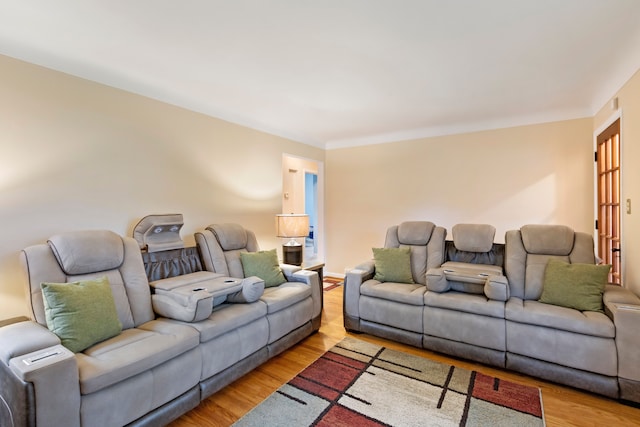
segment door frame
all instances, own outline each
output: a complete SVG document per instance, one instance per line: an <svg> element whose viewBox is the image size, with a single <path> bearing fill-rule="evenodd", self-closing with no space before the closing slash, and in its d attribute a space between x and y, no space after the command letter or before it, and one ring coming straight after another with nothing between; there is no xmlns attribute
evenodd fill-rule
<svg viewBox="0 0 640 427"><path fill-rule="evenodd" d="M302 178L304 182L304 173L308 172L317 173L317 190L316 211L317 229L314 229L314 236L317 240L317 249L315 259L320 261L325 259L325 236L324 207L324 162L320 160L287 153L283 153L282 158L282 171L284 177L288 171L287 159L296 159L301 161L314 163L317 167L317 172L302 168ZM295 194L290 196L303 198L304 194L300 195ZM304 184L302 187L304 193Z"/></svg>
<svg viewBox="0 0 640 427"><path fill-rule="evenodd" d="M593 152L597 154L598 142L598 136L602 133L617 120L620 120L620 178L619 182L620 192L620 241L619 245L620 249L620 283L623 288L625 283L626 249L624 234L626 218L626 198L624 197L625 179L625 175L622 173L625 169L625 157L624 155L625 147L623 135L623 118L622 109L618 108L614 113L605 120L593 133ZM594 157L593 168L593 181L594 185L593 192L593 207L594 221L593 219L594 228L593 232L595 253L599 254L599 240L598 229L595 228L595 224L598 217L598 164Z"/></svg>

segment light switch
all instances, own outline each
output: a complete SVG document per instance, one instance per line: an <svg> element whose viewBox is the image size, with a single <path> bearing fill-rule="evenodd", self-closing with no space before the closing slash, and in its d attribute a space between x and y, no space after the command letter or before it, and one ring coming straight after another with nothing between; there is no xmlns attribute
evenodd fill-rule
<svg viewBox="0 0 640 427"><path fill-rule="evenodd" d="M631 199L626 199L626 212L627 214L631 214Z"/></svg>

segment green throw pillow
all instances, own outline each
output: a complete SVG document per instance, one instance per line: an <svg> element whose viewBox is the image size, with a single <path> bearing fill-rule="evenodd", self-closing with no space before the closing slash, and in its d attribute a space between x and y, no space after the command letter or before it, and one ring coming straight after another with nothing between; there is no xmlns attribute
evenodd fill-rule
<svg viewBox="0 0 640 427"><path fill-rule="evenodd" d="M374 279L383 282L407 283L411 284L415 283L412 276L410 258L411 252L410 248L373 248L374 261L375 265L375 274Z"/></svg>
<svg viewBox="0 0 640 427"><path fill-rule="evenodd" d="M596 311L603 312L603 292L608 280L608 276L611 266L605 265L582 264L578 263L571 264L555 259L550 259L547 264L544 276L543 291L539 301L545 303L576 309L582 311Z"/></svg>
<svg viewBox="0 0 640 427"><path fill-rule="evenodd" d="M47 327L59 337L63 345L75 353L82 351L95 344L117 335L122 331L122 325L119 320L113 296L109 282L106 276L98 279L65 283L41 283Z"/></svg>
<svg viewBox="0 0 640 427"><path fill-rule="evenodd" d="M276 249L266 251L250 252L242 252L240 253L243 270L245 277L256 276L265 281L265 287L274 287L286 282L284 275L280 267L277 256Z"/></svg>

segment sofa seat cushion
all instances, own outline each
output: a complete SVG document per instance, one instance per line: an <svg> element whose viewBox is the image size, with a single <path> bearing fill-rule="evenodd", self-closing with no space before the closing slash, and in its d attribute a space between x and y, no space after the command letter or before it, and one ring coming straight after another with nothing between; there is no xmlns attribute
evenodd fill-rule
<svg viewBox="0 0 640 427"><path fill-rule="evenodd" d="M311 298L312 292L311 287L306 284L294 282L287 282L275 287L266 288L260 300L267 305L267 313L270 314L277 312L297 303L307 298Z"/></svg>
<svg viewBox="0 0 640 427"><path fill-rule="evenodd" d="M412 284L388 282L380 282L373 279L365 282L361 285L360 291L361 295L418 306L424 306L424 295L426 291L426 286L419 284Z"/></svg>
<svg viewBox="0 0 640 427"><path fill-rule="evenodd" d="M423 319L424 305L413 305L390 300L362 295L359 301L359 312L362 320L390 327L421 334L423 333Z"/></svg>
<svg viewBox="0 0 640 427"><path fill-rule="evenodd" d="M615 338L615 327L611 319L604 314L599 312L586 311L582 312L574 309L541 303L537 301L529 300L524 300L517 298L512 298L507 302L505 315L507 320L525 324L548 327L571 332L605 338Z"/></svg>
<svg viewBox="0 0 640 427"><path fill-rule="evenodd" d="M81 394L86 395L100 390L151 369L199 345L199 335L196 330L188 326L160 319L147 322L138 327L125 330L117 336L95 345L76 355L79 370Z"/></svg>
<svg viewBox="0 0 640 427"><path fill-rule="evenodd" d="M434 307L481 315L503 319L505 315L505 303L501 301L491 300L482 295L452 291L441 293L428 291L424 296L424 304L428 307Z"/></svg>
<svg viewBox="0 0 640 427"><path fill-rule="evenodd" d="M556 328L522 323L506 320L507 365L509 365L510 353L562 366L612 377L616 377L618 373L618 357L615 339L572 332Z"/></svg>
<svg viewBox="0 0 640 427"><path fill-rule="evenodd" d="M190 325L200 332L200 342L204 343L212 340L228 332L239 328L266 316L267 312L267 306L264 302L258 301L257 302L245 304L232 304L226 303L215 307L212 314L206 319L200 322L191 323Z"/></svg>

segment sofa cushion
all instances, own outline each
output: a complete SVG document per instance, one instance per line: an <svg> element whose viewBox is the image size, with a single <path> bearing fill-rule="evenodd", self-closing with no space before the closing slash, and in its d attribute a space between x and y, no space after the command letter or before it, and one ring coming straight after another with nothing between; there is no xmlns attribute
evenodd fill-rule
<svg viewBox="0 0 640 427"><path fill-rule="evenodd" d="M256 276L265 281L265 287L272 287L281 285L286 279L279 265L276 249L266 251L250 252L241 252L240 256L245 277Z"/></svg>
<svg viewBox="0 0 640 427"><path fill-rule="evenodd" d="M424 302L427 307L434 307L468 313L504 319L505 302L487 299L484 295L477 295L452 291L447 293L427 292L424 296Z"/></svg>
<svg viewBox="0 0 640 427"><path fill-rule="evenodd" d="M360 292L363 296L366 296L418 306L424 306L424 294L426 291L426 286L419 284L409 284L390 282L380 282L374 279L365 282L361 285Z"/></svg>
<svg viewBox="0 0 640 427"><path fill-rule="evenodd" d="M109 282L105 276L99 279L64 283L42 283L41 286L44 303L47 327L60 338L63 345L75 353L83 350L97 343L117 335L122 331L122 325L119 320L114 300Z"/></svg>
<svg viewBox="0 0 640 427"><path fill-rule="evenodd" d="M492 225L486 224L456 224L452 229L453 239L456 249L463 251L484 253L485 252L489 252L492 248L496 229Z"/></svg>
<svg viewBox="0 0 640 427"><path fill-rule="evenodd" d="M556 305L583 311L603 311L603 294L607 281L611 265L597 265L576 263L571 264L555 259L550 259L545 270L542 295L538 300L543 303Z"/></svg>
<svg viewBox="0 0 640 427"><path fill-rule="evenodd" d="M221 247L225 251L247 248L248 240L247 232L241 225L232 223L226 223L224 224L213 224L207 227L215 236Z"/></svg>
<svg viewBox="0 0 640 427"><path fill-rule="evenodd" d="M505 316L508 321L561 330L581 334L594 336L604 338L614 338L616 334L614 324L609 317L602 313L589 311L580 311L564 307L541 303L537 301L525 300L513 297L506 303L505 310Z"/></svg>
<svg viewBox="0 0 640 427"><path fill-rule="evenodd" d="M375 265L375 274L374 279L383 282L407 283L410 284L414 283L411 270L411 248L373 248L374 261Z"/></svg>
<svg viewBox="0 0 640 427"><path fill-rule="evenodd" d="M259 299L267 305L267 313L272 314L306 299L312 297L312 291L310 286L304 283L298 282L287 282L279 286L267 288Z"/></svg>
<svg viewBox="0 0 640 427"><path fill-rule="evenodd" d="M575 234L573 230L569 227L561 225L543 225L536 224L532 225L524 225L520 230L524 247L529 254L538 254L566 256L570 254L574 246Z"/></svg>
<svg viewBox="0 0 640 427"><path fill-rule="evenodd" d="M427 245L435 228L435 224L428 221L409 221L399 224L397 231L398 243L405 245Z"/></svg>
<svg viewBox="0 0 640 427"><path fill-rule="evenodd" d="M77 354L81 393L89 394L133 377L170 360L197 346L200 342L198 331L189 326L164 319L149 321L139 327L125 330L117 336L93 346L81 353Z"/></svg>
<svg viewBox="0 0 640 427"><path fill-rule="evenodd" d="M249 324L258 322L258 320L265 317L267 313L267 305L261 301L245 304L235 304L225 303L214 308L211 316L203 321L190 324L190 326L199 331L200 335L200 342L204 343Z"/></svg>
<svg viewBox="0 0 640 427"><path fill-rule="evenodd" d="M48 241L50 247L63 271L68 275L78 275L115 269L120 267L124 261L124 244L122 238L115 233L105 230L91 230L89 231L74 231L52 236Z"/></svg>

